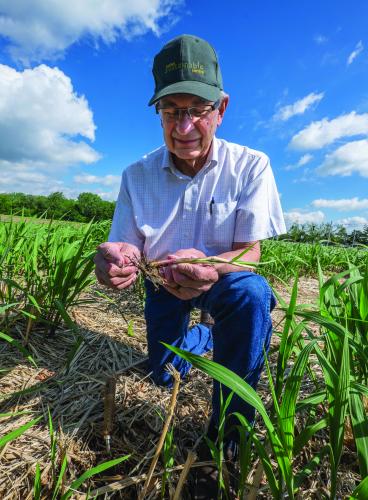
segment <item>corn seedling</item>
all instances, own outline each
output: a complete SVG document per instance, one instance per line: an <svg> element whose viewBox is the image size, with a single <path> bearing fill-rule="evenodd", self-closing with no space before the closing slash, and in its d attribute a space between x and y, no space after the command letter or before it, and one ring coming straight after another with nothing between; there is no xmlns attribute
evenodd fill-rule
<svg viewBox="0 0 368 500"><path fill-rule="evenodd" d="M161 485L161 498L165 498L166 487L171 475L170 470L174 465L174 458L176 447L174 443L174 428L172 425L166 434L162 451L162 460L164 469L163 471Z"/></svg>
<svg viewBox="0 0 368 500"><path fill-rule="evenodd" d="M226 459L224 455L224 444L226 417L226 412L229 405L233 396L233 393L230 393L227 397L224 403L222 390L220 386L220 408L218 428L218 435L216 441L213 441L206 436L206 442L210 450L213 459L216 465L218 474L218 490L220 497L222 492L224 492L226 497L230 496L229 495L229 486L228 481L225 481L224 474L224 460Z"/></svg>
<svg viewBox="0 0 368 500"><path fill-rule="evenodd" d="M7 443L13 441L25 432L31 427L40 421L41 417L38 417L12 431L4 436L0 436L0 449L4 447Z"/></svg>

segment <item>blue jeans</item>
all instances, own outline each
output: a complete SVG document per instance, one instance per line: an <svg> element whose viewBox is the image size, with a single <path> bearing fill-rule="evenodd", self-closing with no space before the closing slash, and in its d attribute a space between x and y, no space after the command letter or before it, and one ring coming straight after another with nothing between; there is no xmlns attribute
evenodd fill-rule
<svg viewBox="0 0 368 500"><path fill-rule="evenodd" d="M225 274L206 292L191 300L180 300L161 287L156 291L151 282L146 282L146 294L145 315L146 320L149 360L155 382L160 385L172 386L172 377L165 369L166 363L172 363L183 378L189 371L192 365L165 348L160 342L164 342L181 348L192 353L200 355L213 349L213 360L233 371L248 382L255 389L264 365L264 349L268 352L272 330L270 313L277 303L267 282L263 277L252 272L243 271ZM210 329L200 323L188 330L190 311L194 308L209 312L215 322L214 326ZM241 412L251 423L254 419L254 409L234 394L226 413ZM220 400L220 385L215 381L213 393L211 426L215 428L219 420ZM225 399L230 391L225 387L221 387ZM236 439L235 433L230 439Z"/></svg>

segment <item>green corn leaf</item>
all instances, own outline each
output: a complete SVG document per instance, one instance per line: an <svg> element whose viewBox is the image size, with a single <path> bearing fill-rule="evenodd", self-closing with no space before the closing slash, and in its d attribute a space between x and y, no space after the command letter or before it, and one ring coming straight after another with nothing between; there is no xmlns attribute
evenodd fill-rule
<svg viewBox="0 0 368 500"><path fill-rule="evenodd" d="M273 471L272 465L266 448L255 434L254 430L244 416L236 412L232 414L238 418L243 428L246 429L249 434L248 439L253 442L257 451L257 454L262 462L263 468L267 478L270 489L274 498L280 498L281 493L280 489L280 485Z"/></svg>
<svg viewBox="0 0 368 500"><path fill-rule="evenodd" d="M50 456L53 475L55 471L56 451L56 440L54 431L52 418L51 413L49 407L48 409L48 422L49 426L50 444Z"/></svg>
<svg viewBox="0 0 368 500"><path fill-rule="evenodd" d="M341 346L341 348L346 336L349 340L349 344L352 349L359 355L364 363L368 364L368 356L362 347L354 338L351 332L343 326L334 320L330 318L325 318L319 313L313 311L309 311L297 310L295 314L302 317L307 320L311 321L319 325L336 334L339 339Z"/></svg>
<svg viewBox="0 0 368 500"><path fill-rule="evenodd" d="M287 348L289 334L292 324L296 307L297 296L298 292L298 276L296 275L294 282L290 300L288 307L286 311L286 318L282 334L281 341L279 349L279 354L277 363L276 382L276 393L278 398L280 397L283 385L284 372L286 368L290 353L290 348Z"/></svg>
<svg viewBox="0 0 368 500"><path fill-rule="evenodd" d="M61 465L59 474L53 493L52 500L54 500L57 498L60 488L62 484L66 469L68 464L67 455L65 454Z"/></svg>
<svg viewBox="0 0 368 500"><path fill-rule="evenodd" d="M188 352L176 347L163 343L167 348L191 363L195 367L203 371L219 382L225 385L241 398L256 409L262 417L266 426L271 444L277 461L289 491L292 491L293 477L290 461L277 433L259 396L253 388L232 371L215 362L194 354Z"/></svg>
<svg viewBox="0 0 368 500"><path fill-rule="evenodd" d="M238 487L238 493L237 491L238 498L245 498L244 494L246 486L246 481L249 473L253 464L251 457L252 443L252 439L249 432L249 440L248 437L246 427L240 425L236 427L238 427L239 437L239 463L240 471Z"/></svg>
<svg viewBox="0 0 368 500"><path fill-rule="evenodd" d="M29 318L33 320L35 320L38 318L35 315L25 310L19 310L20 314L21 314L27 318Z"/></svg>
<svg viewBox="0 0 368 500"><path fill-rule="evenodd" d="M60 314L60 315L68 327L69 328L73 331L77 331L78 327L76 323L75 323L67 312L65 307L61 300L57 299L56 298L55 303L55 304Z"/></svg>
<svg viewBox="0 0 368 500"><path fill-rule="evenodd" d="M238 255L233 258L230 262L236 262L238 261L256 245L256 242L246 248ZM257 265L257 262L255 262L254 265Z"/></svg>
<svg viewBox="0 0 368 500"><path fill-rule="evenodd" d="M360 473L362 477L368 476L368 416L365 410L361 394L351 389L349 402L350 408L350 417L358 456Z"/></svg>
<svg viewBox="0 0 368 500"><path fill-rule="evenodd" d="M352 381L351 382L351 389L363 395L368 396L368 387L362 384Z"/></svg>
<svg viewBox="0 0 368 500"><path fill-rule="evenodd" d="M367 500L368 496L368 476L363 479L355 489L352 494L349 498L349 500Z"/></svg>
<svg viewBox="0 0 368 500"><path fill-rule="evenodd" d="M17 348L18 352L19 350L23 355L33 366L37 368L38 366L34 359L27 349L22 346L22 344L8 335L2 332L0 332L0 338L1 338Z"/></svg>
<svg viewBox="0 0 368 500"><path fill-rule="evenodd" d="M6 304L2 306L0 306L0 315L3 315L6 311L7 310L12 308L13 307L18 305L20 303L18 302L14 302L12 303Z"/></svg>
<svg viewBox="0 0 368 500"><path fill-rule="evenodd" d="M206 436L206 443L210 451L213 461L218 465L220 465L221 459L220 455L220 451L217 447L213 441Z"/></svg>
<svg viewBox="0 0 368 500"><path fill-rule="evenodd" d="M323 418L315 423L306 427L295 439L294 443L293 454L294 457L298 456L302 450L307 444L310 439L319 431L326 428L328 424L327 418Z"/></svg>
<svg viewBox="0 0 368 500"><path fill-rule="evenodd" d="M129 320L127 326L127 335L130 337L134 337L135 334L134 333L133 320Z"/></svg>
<svg viewBox="0 0 368 500"><path fill-rule="evenodd" d="M32 294L27 294L27 297L39 313L41 313L41 309L40 305L36 299Z"/></svg>
<svg viewBox="0 0 368 500"><path fill-rule="evenodd" d="M307 397L302 400L298 401L296 407L296 411L300 411L304 410L310 406L315 406L320 404L324 402L326 398L326 391L324 390L320 390Z"/></svg>
<svg viewBox="0 0 368 500"><path fill-rule="evenodd" d="M261 414L264 419L266 424L269 425L273 433L274 429L273 425L259 396L253 388L236 374L230 370L213 361L207 359L162 342L163 345L167 348L191 363L197 368L205 372L213 378L231 389L235 393L252 406Z"/></svg>
<svg viewBox="0 0 368 500"><path fill-rule="evenodd" d="M10 418L25 414L31 414L32 412L28 410L21 410L23 411L13 412L0 413L0 418Z"/></svg>
<svg viewBox="0 0 368 500"><path fill-rule="evenodd" d="M41 475L39 463L37 461L36 467L34 483L33 496L33 500L40 500L41 496Z"/></svg>
<svg viewBox="0 0 368 500"><path fill-rule="evenodd" d="M0 448L2 448L6 443L11 441L15 439L21 435L38 422L42 417L37 417L39 418L34 419L2 437L0 437Z"/></svg>
<svg viewBox="0 0 368 500"><path fill-rule="evenodd" d="M362 320L367 320L368 318L368 295L366 290L364 286L362 286L360 291L359 304L359 308L360 316Z"/></svg>
<svg viewBox="0 0 368 500"><path fill-rule="evenodd" d="M281 423L285 440L286 448L291 461L293 456L294 437L295 421L296 403L302 381L310 355L317 341L312 341L304 347L297 358L295 363L286 381L284 393L280 410Z"/></svg>
<svg viewBox="0 0 368 500"><path fill-rule="evenodd" d="M113 467L126 460L130 457L130 455L126 455L100 464L90 469L85 472L70 485L67 492L61 497L61 500L66 500L70 498L74 493L87 479L108 469Z"/></svg>
<svg viewBox="0 0 368 500"><path fill-rule="evenodd" d="M335 385L335 393L333 397L330 396L329 412L330 420L330 441L332 453L331 462L331 498L335 498L337 483L337 469L341 459L344 434L344 426L348 408L350 387L350 364L349 343L347 335L344 340L341 363L341 367L338 378L337 385Z"/></svg>

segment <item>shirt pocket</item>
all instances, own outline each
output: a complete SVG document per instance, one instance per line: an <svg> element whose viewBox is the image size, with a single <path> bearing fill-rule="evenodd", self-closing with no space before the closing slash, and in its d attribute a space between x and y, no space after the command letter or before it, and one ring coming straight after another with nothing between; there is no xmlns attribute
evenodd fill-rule
<svg viewBox="0 0 368 500"><path fill-rule="evenodd" d="M235 227L237 201L229 201L231 202L219 203L213 203L207 213L205 231L205 235L206 247L213 248L218 252L227 251L231 250L233 242Z"/></svg>

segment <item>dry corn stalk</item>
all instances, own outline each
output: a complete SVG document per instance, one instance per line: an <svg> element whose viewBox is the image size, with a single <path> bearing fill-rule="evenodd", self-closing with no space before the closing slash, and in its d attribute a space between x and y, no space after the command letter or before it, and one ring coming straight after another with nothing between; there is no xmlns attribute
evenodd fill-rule
<svg viewBox="0 0 368 500"><path fill-rule="evenodd" d="M105 440L107 453L110 453L111 449L111 436L113 428L113 422L115 410L116 377L112 376L107 378L105 386L104 401L104 420L103 435Z"/></svg>
<svg viewBox="0 0 368 500"><path fill-rule="evenodd" d="M167 417L157 446L155 454L152 460L148 474L142 490L139 496L139 500L143 500L146 495L153 476L154 471L164 443L166 435L169 429L171 421L173 416L179 390L180 380L180 375L178 371L174 367L170 367L169 370L172 375L174 379L174 384L171 397L170 404Z"/></svg>

